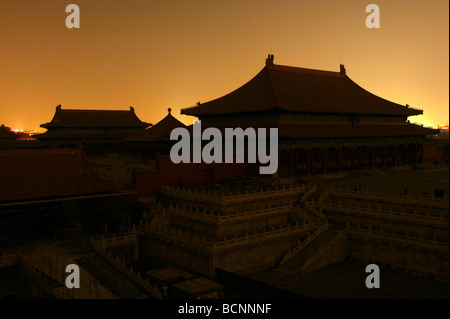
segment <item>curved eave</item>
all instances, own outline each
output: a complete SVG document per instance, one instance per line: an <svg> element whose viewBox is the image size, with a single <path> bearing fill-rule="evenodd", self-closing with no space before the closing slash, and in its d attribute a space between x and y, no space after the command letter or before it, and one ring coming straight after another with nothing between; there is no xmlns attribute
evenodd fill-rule
<svg viewBox="0 0 450 319"><path fill-rule="evenodd" d="M414 108L396 103L383 98L365 89L359 85L354 81L346 75L345 77L351 82L351 84L355 86L360 90L371 97L372 98L379 101L379 102L389 104L393 111L395 110L398 111L399 115L411 116L423 114L423 110ZM375 114L377 113L372 113Z"/></svg>
<svg viewBox="0 0 450 319"><path fill-rule="evenodd" d="M181 109L181 114L194 116L245 113L264 112L273 109L277 107L276 96L270 78L268 67L266 66L255 76L249 81L240 87L230 93L218 98L199 105Z"/></svg>

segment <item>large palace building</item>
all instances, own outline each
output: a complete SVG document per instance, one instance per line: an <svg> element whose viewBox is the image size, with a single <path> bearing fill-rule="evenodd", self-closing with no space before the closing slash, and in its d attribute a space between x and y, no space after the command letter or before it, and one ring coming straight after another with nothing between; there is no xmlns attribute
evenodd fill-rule
<svg viewBox="0 0 450 319"><path fill-rule="evenodd" d="M183 109L180 113L198 117L201 121L203 127L255 127L278 128L279 144L279 163L278 176L283 177L330 173L365 168L384 167L420 163L424 161L425 137L439 131L408 123L408 116L421 115L424 111L388 101L365 90L350 79L342 64L339 72L315 70L274 64L274 56L269 54L264 68L250 81L234 91L220 98Z"/></svg>

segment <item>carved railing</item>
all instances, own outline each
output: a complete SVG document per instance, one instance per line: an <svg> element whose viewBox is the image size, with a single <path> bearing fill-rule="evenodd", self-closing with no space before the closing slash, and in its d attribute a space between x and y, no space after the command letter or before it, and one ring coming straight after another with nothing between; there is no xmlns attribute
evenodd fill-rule
<svg viewBox="0 0 450 319"><path fill-rule="evenodd" d="M270 216L284 214L288 213L292 206L292 202L284 202L286 203L281 203L271 206L254 209L244 209L243 211L228 213L224 213L220 211L212 211L207 209L203 210L189 206L176 204L169 206L168 211L172 216L178 216L190 220L194 220L209 224L222 225L229 224Z"/></svg>
<svg viewBox="0 0 450 319"><path fill-rule="evenodd" d="M343 230L339 230L337 235L329 241L324 245L320 247L320 249L309 258L308 259L305 263L302 268L303 271L327 251L340 240L346 236L348 236L347 235L349 231L349 226L347 225Z"/></svg>
<svg viewBox="0 0 450 319"><path fill-rule="evenodd" d="M288 252L283 258L280 263L280 265L283 265L293 257L301 250L307 245L315 238L328 229L328 223L325 223L318 228L310 235L304 240L300 242L297 246L289 250Z"/></svg>
<svg viewBox="0 0 450 319"><path fill-rule="evenodd" d="M320 194L318 201L318 203L321 203L331 194L332 190L332 186L330 186L325 192Z"/></svg>
<svg viewBox="0 0 450 319"><path fill-rule="evenodd" d="M322 209L322 204L318 205L320 207L316 207L316 204L314 199L313 197L312 201L306 203L305 208L317 216L324 221L328 221L327 217L323 214Z"/></svg>
<svg viewBox="0 0 450 319"><path fill-rule="evenodd" d="M358 224L357 227L351 227L349 231L350 235L356 235L378 240L379 239L412 246L415 247L420 247L439 251L442 255L449 256L449 243L445 241L436 240L436 236L432 239L423 238L420 233L418 235L408 232L404 235L396 233L395 231L387 232L382 228L379 230L375 230L371 227L363 228Z"/></svg>
<svg viewBox="0 0 450 319"><path fill-rule="evenodd" d="M291 225L284 225L277 227L265 228L259 232L257 231L251 234L246 234L242 236L234 236L228 239L217 239L213 237L200 236L196 234L176 228L164 227L146 227L145 233L152 236L165 240L178 243L181 246L188 246L208 254L216 254L222 251L243 247L256 244L261 244L267 241L273 241L285 237L298 234L303 232L312 231L318 228L322 223L315 222L313 223L307 223Z"/></svg>
<svg viewBox="0 0 450 319"><path fill-rule="evenodd" d="M132 267L128 268L125 264L125 262L116 256L117 257L112 256L111 252L107 252L102 246L98 245L98 242L92 241L91 240L91 244L95 252L104 259L112 266L137 285L141 289L152 296L153 298L160 299L164 299L156 286L149 284L148 279L145 280L142 278L140 273L135 273Z"/></svg>
<svg viewBox="0 0 450 319"><path fill-rule="evenodd" d="M302 196L300 200L300 202L304 203L305 201L306 203L307 198L312 195L312 194L316 192L316 186L315 184L311 186L310 186L309 190L306 191Z"/></svg>
<svg viewBox="0 0 450 319"><path fill-rule="evenodd" d="M197 201L211 203L219 205L239 203L249 201L266 200L278 197L297 196L309 190L309 186L303 185L290 185L288 186L279 186L265 190L263 189L257 189L225 193L222 191L214 191L192 188L185 188L166 186L161 186L162 194L176 198L180 198L193 201Z"/></svg>
<svg viewBox="0 0 450 319"><path fill-rule="evenodd" d="M290 211L296 216L300 219L303 220L307 220L305 221L311 222L315 219L311 216L307 214L306 209L302 209L298 207L294 206L292 206Z"/></svg>
<svg viewBox="0 0 450 319"><path fill-rule="evenodd" d="M403 209L401 211L393 209L391 206L389 210L373 204L368 204L368 206L361 206L361 202L355 203L342 203L342 201L330 201L320 203L320 207L327 210L340 212L348 214L386 220L393 220L393 221L436 226L442 228L448 228L449 218L441 215L438 217L429 215L428 213L422 214L415 212L411 213L407 212Z"/></svg>
<svg viewBox="0 0 450 319"><path fill-rule="evenodd" d="M103 237L100 239L91 239L91 243L99 246L105 248L103 249L114 247L129 245L133 245L138 243L137 232L136 228L134 228L134 230L129 232L126 234L120 236L116 236L114 233L112 237L107 238Z"/></svg>
<svg viewBox="0 0 450 319"><path fill-rule="evenodd" d="M383 202L387 203L402 204L418 206L423 207L429 207L443 209L449 209L449 198L444 198L426 197L421 195L415 196L400 194L394 194L377 192L373 192L358 190L353 190L350 188L331 188L331 194L336 197L345 198L361 199L365 200Z"/></svg>

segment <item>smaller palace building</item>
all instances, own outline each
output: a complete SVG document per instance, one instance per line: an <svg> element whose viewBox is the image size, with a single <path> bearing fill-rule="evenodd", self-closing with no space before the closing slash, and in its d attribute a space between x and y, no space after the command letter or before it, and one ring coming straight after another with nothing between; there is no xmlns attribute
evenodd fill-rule
<svg viewBox="0 0 450 319"><path fill-rule="evenodd" d="M58 105L52 120L49 122L41 125L41 127L46 128L47 132L36 136L42 143L55 144L62 147L67 146L72 147L78 145L82 145L84 150L87 154L104 153L119 153L125 151L125 144L121 139L130 135L145 131L146 128L151 126L152 124L141 121L137 116L133 107L128 110L95 110L73 109L63 109Z"/></svg>
<svg viewBox="0 0 450 319"><path fill-rule="evenodd" d="M144 160L153 159L159 154L170 154L170 149L174 142L170 140L170 136L173 129L180 127L181 128L185 128L186 126L171 114L171 108L168 108L168 112L167 116L157 123L144 131L124 137L123 140L130 144L128 144L129 153L134 157L144 159Z"/></svg>
<svg viewBox="0 0 450 319"><path fill-rule="evenodd" d="M250 81L234 91L220 98L183 109L180 113L197 117L201 120L202 128L211 127L223 128L228 127L278 128L279 144L278 176L284 177L331 173L366 168L386 167L422 163L427 157L428 146L426 136L437 134L439 131L408 123L408 116L421 115L423 111L386 100L367 91L351 80L346 73L345 67L341 64L339 72L301 68L274 64L274 55L269 55L263 69Z"/></svg>

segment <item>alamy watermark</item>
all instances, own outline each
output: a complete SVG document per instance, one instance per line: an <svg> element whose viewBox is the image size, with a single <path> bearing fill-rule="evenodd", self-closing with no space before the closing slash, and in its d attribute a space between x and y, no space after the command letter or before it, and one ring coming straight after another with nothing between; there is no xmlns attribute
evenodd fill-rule
<svg viewBox="0 0 450 319"><path fill-rule="evenodd" d="M66 6L66 10L65 10L68 14L70 11L70 14L66 17L66 21L65 21L67 29L68 28L80 28L80 10L78 5L74 4L70 4Z"/></svg>
<svg viewBox="0 0 450 319"><path fill-rule="evenodd" d="M370 29L373 28L380 28L380 10L377 4L370 4L366 6L366 10L365 10L368 14L370 11L370 13L366 18L366 22L365 20L366 27Z"/></svg>
<svg viewBox="0 0 450 319"><path fill-rule="evenodd" d="M374 28L380 28L380 10L378 4L370 4L365 7L365 12L370 13L366 18L365 23L367 28L371 29ZM80 28L80 10L78 5L74 4L70 4L66 6L65 12L70 13L66 18L66 27L70 29L75 28Z"/></svg>
<svg viewBox="0 0 450 319"><path fill-rule="evenodd" d="M74 288L80 288L80 270L77 264L69 264L68 266L67 264L65 271L66 273L70 273L67 277L65 283L67 288L71 289Z"/></svg>
<svg viewBox="0 0 450 319"><path fill-rule="evenodd" d="M203 162L208 164L213 163L245 163L246 148L247 150L247 163L256 163L267 164L267 166L260 166L259 171L260 174L274 174L278 168L278 128L269 128L269 135L266 134L266 128L258 128L257 131L251 127L244 129L239 127L233 128L224 128L225 136L223 137L220 129L213 127L208 127L202 133L201 126L201 121L195 121L193 125L192 134L192 140L189 130L185 128L176 128L171 131L170 140L179 140L172 147L170 153L170 158L173 163L199 163ZM209 141L207 144L202 147L202 141ZM191 149L191 140L192 142L192 152ZM244 144L247 139L247 145Z"/></svg>
<svg viewBox="0 0 450 319"><path fill-rule="evenodd" d="M366 287L370 289L375 288L380 288L380 270L377 264L370 264L366 266L366 273L370 273L371 274L367 276L365 281Z"/></svg>

